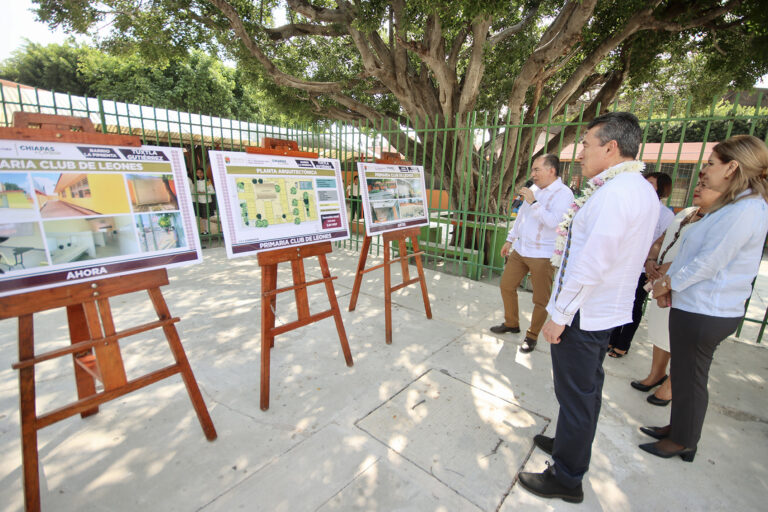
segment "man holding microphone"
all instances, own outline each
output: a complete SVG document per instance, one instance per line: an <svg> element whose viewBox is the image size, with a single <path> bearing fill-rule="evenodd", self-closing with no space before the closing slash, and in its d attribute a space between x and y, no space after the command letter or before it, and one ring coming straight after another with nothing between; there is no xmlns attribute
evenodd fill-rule
<svg viewBox="0 0 768 512"><path fill-rule="evenodd" d="M505 322L489 329L496 334L520 333L517 289L525 276L530 272L533 291L533 301L534 307L530 326L520 350L526 353L532 351L537 343L538 335L547 318L546 306L551 293L554 269L550 261L554 251L557 227L573 201L573 193L559 178L559 159L549 153L534 160L531 175L533 185L529 188L524 186L519 192L523 200L514 223L501 250L501 255L507 259L500 286L504 306Z"/></svg>

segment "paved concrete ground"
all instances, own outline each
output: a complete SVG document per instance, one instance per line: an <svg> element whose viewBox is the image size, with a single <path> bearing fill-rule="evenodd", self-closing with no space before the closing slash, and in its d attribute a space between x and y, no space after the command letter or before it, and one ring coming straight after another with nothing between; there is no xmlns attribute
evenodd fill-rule
<svg viewBox="0 0 768 512"><path fill-rule="evenodd" d="M355 365L346 368L332 319L279 336L272 356L271 407L266 413L259 409L259 270L254 258L228 260L220 247L206 250L204 264L171 271L171 283L164 292L173 314L183 317L177 326L219 435L215 442L206 442L179 377L171 378L103 406L100 413L84 420L74 417L40 430L39 441L42 504L46 511L297 511L312 510L411 511L614 510L764 510L768 486L768 418L766 392L768 353L763 346L729 340L717 352L710 379L710 408L695 463L655 458L639 450L636 444L650 440L636 430L641 424L665 425L670 409L650 406L628 381L646 375L651 347L638 341L621 360L607 359L602 411L582 506L541 499L518 488L515 474L521 469L543 471L548 456L533 448L531 437L538 432L553 433L557 409L546 342L528 356L517 352L520 335L494 336L487 328L501 320L500 297L494 285L427 271L434 319L426 320L418 288L411 287L395 294L393 345L385 345L381 271L368 274L355 312L346 312L358 255L338 249L329 258ZM16 359L16 323L0 321L0 510L22 511L17 375L10 367ZM75 396L70 362L64 358L38 366L38 410L50 410ZM124 357L130 377L170 363L167 346L144 334L124 341ZM153 311L142 293L113 300L118 329L149 320ZM63 310L37 315L38 351L67 343ZM283 293L277 305L278 323L294 319L292 298ZM310 294L313 311L325 309L324 289L317 287ZM520 303L527 317L531 311L530 294L523 292ZM319 268L309 265L309 279L319 276ZM281 282L291 279L287 267L281 271Z"/></svg>

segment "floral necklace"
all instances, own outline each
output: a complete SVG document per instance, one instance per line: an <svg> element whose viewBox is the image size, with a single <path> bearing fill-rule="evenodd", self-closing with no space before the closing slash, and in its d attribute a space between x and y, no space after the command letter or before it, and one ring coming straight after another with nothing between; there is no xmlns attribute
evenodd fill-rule
<svg viewBox="0 0 768 512"><path fill-rule="evenodd" d="M562 221L556 229L557 237L555 241L555 249L553 255L550 260L553 266L559 267L566 247L568 232L575 215L589 198L600 188L606 183L618 175L627 172L642 172L646 166L643 162L633 160L620 163L608 169L599 175L589 180L581 196L575 199L570 208L564 215Z"/></svg>

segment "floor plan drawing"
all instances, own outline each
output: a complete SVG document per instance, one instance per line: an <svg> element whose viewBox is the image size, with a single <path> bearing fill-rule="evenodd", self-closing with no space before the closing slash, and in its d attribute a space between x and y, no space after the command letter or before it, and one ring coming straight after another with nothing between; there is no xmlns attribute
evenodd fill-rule
<svg viewBox="0 0 768 512"><path fill-rule="evenodd" d="M236 178L237 193L243 225L247 227L265 227L287 223L300 224L304 222L316 221L319 219L314 187L314 180L271 178Z"/></svg>

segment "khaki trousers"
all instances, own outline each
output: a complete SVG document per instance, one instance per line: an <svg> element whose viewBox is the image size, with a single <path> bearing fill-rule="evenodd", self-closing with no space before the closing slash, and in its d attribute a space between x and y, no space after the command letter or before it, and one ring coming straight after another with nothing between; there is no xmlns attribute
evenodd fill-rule
<svg viewBox="0 0 768 512"><path fill-rule="evenodd" d="M533 302L534 306L530 326L525 336L535 341L547 318L546 306L550 297L555 269L548 258L533 258L523 257L513 249L509 254L501 280L500 286L505 312L505 326L510 327L519 327L519 316L517 290L525 276L530 272L533 291Z"/></svg>

